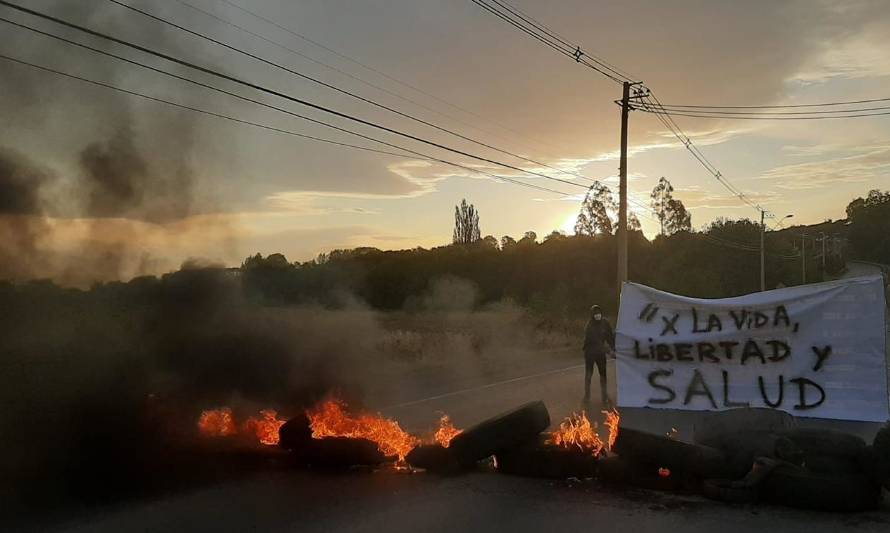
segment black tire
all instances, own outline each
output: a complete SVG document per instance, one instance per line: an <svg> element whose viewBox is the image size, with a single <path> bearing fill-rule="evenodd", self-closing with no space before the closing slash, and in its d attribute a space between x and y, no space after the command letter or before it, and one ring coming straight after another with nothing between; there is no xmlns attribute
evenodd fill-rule
<svg viewBox="0 0 890 533"><path fill-rule="evenodd" d="M740 408L723 411L719 411L706 414L699 422L694 425L693 438L694 443L712 446L714 441L727 434L746 432L772 433L792 429L795 425L794 417L786 412L767 408Z"/></svg>
<svg viewBox="0 0 890 533"><path fill-rule="evenodd" d="M862 467L861 457L850 457L831 455L810 455L806 457L804 465L807 469L815 473L824 474L847 475L863 475L868 473Z"/></svg>
<svg viewBox="0 0 890 533"><path fill-rule="evenodd" d="M673 492L684 491L693 491L697 488L695 482L687 477L672 472L667 477L659 474L660 467L654 465L634 462L618 456L610 456L599 460L597 467L597 476L600 481L606 484L620 486L630 486L652 490Z"/></svg>
<svg viewBox="0 0 890 533"><path fill-rule="evenodd" d="M871 448L871 461L875 470L874 475L883 485L887 490L890 490L890 422L881 428L877 433L873 441Z"/></svg>
<svg viewBox="0 0 890 533"><path fill-rule="evenodd" d="M597 470L598 458L590 452L586 452L576 448L565 448L551 444L547 444L544 436L537 441L514 449L498 452L496 456L497 471L506 474L534 477L561 479L572 477L580 479L595 477Z"/></svg>
<svg viewBox="0 0 890 533"><path fill-rule="evenodd" d="M775 468L759 485L760 498L767 502L805 509L848 512L869 510L877 507L881 497L881 487L864 475L843 475L821 474L799 467L783 465Z"/></svg>
<svg viewBox="0 0 890 533"><path fill-rule="evenodd" d="M463 431L451 440L449 447L460 465L469 466L500 451L508 450L532 441L550 425L550 417L544 402L536 401L490 419Z"/></svg>
<svg viewBox="0 0 890 533"><path fill-rule="evenodd" d="M711 445L722 452L725 456L726 476L731 479L737 479L746 475L751 469L757 457L766 457L780 459L799 465L803 463L803 455L800 449L789 439L779 436L774 433L754 431L744 431L723 434L711 440Z"/></svg>
<svg viewBox="0 0 890 533"><path fill-rule="evenodd" d="M355 466L377 466L392 458L388 458L378 449L377 444L369 440L358 438L336 437L328 437L320 439L314 439L305 447L295 452L301 461L312 466L327 469L343 469Z"/></svg>
<svg viewBox="0 0 890 533"><path fill-rule="evenodd" d="M806 460L817 456L822 457L826 456L841 457L853 459L860 457L865 450L866 444L864 440L858 436L835 430L811 428L798 428L780 433L794 442L803 452Z"/></svg>
<svg viewBox="0 0 890 533"><path fill-rule="evenodd" d="M439 444L429 444L415 447L406 457L408 464L417 468L422 468L431 472L439 474L449 474L454 473L460 470L460 466L450 448L446 448Z"/></svg>
<svg viewBox="0 0 890 533"><path fill-rule="evenodd" d="M718 449L706 446L686 443L661 436L627 428L620 428L612 450L623 458L642 464L648 464L667 468L673 472L694 476L704 479L725 477L727 473L726 457Z"/></svg>
<svg viewBox="0 0 890 533"><path fill-rule="evenodd" d="M312 432L309 419L305 414L301 414L290 419L279 428L279 446L288 450L297 450L303 448L311 442L312 438Z"/></svg>
<svg viewBox="0 0 890 533"><path fill-rule="evenodd" d="M712 479L703 481L702 490L704 496L710 499L730 503L744 504L757 502L758 494L755 487L739 486L733 486L733 481L726 479Z"/></svg>

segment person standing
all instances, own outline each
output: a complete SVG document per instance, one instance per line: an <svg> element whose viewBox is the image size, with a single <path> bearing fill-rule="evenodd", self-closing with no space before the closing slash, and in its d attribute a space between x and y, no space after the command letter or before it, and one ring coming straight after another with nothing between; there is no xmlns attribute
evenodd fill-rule
<svg viewBox="0 0 890 533"><path fill-rule="evenodd" d="M601 309L598 305L593 305L590 310L591 316L586 326L583 348L585 363L585 388L584 401L586 405L590 400L590 383L593 372L593 367L596 365L600 378L601 399L604 407L610 407L611 402L607 392L606 361L606 353L613 353L615 348L614 333L610 324L603 316Z"/></svg>

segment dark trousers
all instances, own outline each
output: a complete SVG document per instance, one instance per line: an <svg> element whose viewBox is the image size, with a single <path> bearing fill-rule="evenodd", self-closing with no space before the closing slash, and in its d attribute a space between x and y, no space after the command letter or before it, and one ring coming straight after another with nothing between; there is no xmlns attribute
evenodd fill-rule
<svg viewBox="0 0 890 533"><path fill-rule="evenodd" d="M585 400L589 400L590 396L590 383L593 371L595 365L599 373L600 380L601 398L604 404L608 401L607 389L606 366L606 357L605 353L585 353Z"/></svg>

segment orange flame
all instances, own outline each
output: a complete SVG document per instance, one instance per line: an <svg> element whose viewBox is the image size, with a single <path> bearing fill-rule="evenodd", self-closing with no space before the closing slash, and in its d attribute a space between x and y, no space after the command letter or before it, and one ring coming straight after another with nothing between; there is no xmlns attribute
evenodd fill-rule
<svg viewBox="0 0 890 533"><path fill-rule="evenodd" d="M440 425L434 436L436 442L446 448L448 448L452 439L463 431L462 430L455 428L448 415L443 414L440 419Z"/></svg>
<svg viewBox="0 0 890 533"><path fill-rule="evenodd" d="M244 425L244 431L254 433L261 443L267 445L277 445L279 442L279 428L287 421L277 419L277 411L270 409L260 411L261 419L254 417L248 418Z"/></svg>
<svg viewBox="0 0 890 533"><path fill-rule="evenodd" d="M402 429L396 421L378 415L364 414L353 416L346 412L347 406L342 400L334 398L325 401L306 411L309 420L313 438L339 437L363 438L375 442L382 453L387 456L398 456L400 462L404 461L405 457L413 448L419 444L419 440Z"/></svg>
<svg viewBox="0 0 890 533"><path fill-rule="evenodd" d="M620 420L620 416L616 408L609 411L601 411L605 416L604 424L608 429L609 433L607 442L608 444L608 450L611 451L618 436Z"/></svg>
<svg viewBox="0 0 890 533"><path fill-rule="evenodd" d="M583 451L588 451L595 455L599 454L603 451L605 446L597 432L597 425L595 421L592 424L583 410L580 414L574 413L565 419L560 425L558 429L552 432L547 442L567 448L574 446Z"/></svg>
<svg viewBox="0 0 890 533"><path fill-rule="evenodd" d="M237 430L231 408L225 407L218 409L206 410L202 412L199 418L198 425L199 430L202 435L210 437L221 437L235 435Z"/></svg>

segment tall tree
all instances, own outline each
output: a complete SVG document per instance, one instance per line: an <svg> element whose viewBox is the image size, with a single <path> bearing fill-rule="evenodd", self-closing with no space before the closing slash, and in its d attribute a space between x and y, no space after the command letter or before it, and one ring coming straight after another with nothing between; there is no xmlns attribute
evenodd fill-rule
<svg viewBox="0 0 890 533"><path fill-rule="evenodd" d="M479 224L479 214L473 204L468 204L464 198L460 205L455 207L455 222L453 234L453 244L469 244L480 240L481 234Z"/></svg>
<svg viewBox="0 0 890 533"><path fill-rule="evenodd" d="M575 235L613 234L613 223L609 215L609 211L615 211L616 207L611 191L606 186L596 181L588 190L582 202L575 226Z"/></svg>
<svg viewBox="0 0 890 533"><path fill-rule="evenodd" d="M673 198L672 194L674 190L673 186L666 178L662 176L650 194L651 201L651 205L660 223L660 233L665 235L665 224L668 217L669 205Z"/></svg>
<svg viewBox="0 0 890 533"><path fill-rule="evenodd" d="M670 234L674 234L680 232L688 232L692 230L691 219L691 215L686 209L682 201L673 198L668 202L667 209L667 215L666 219L663 223L663 228Z"/></svg>
<svg viewBox="0 0 890 533"><path fill-rule="evenodd" d="M633 212L629 212L627 220L627 230L630 232L637 232L642 231L641 224L637 215Z"/></svg>

